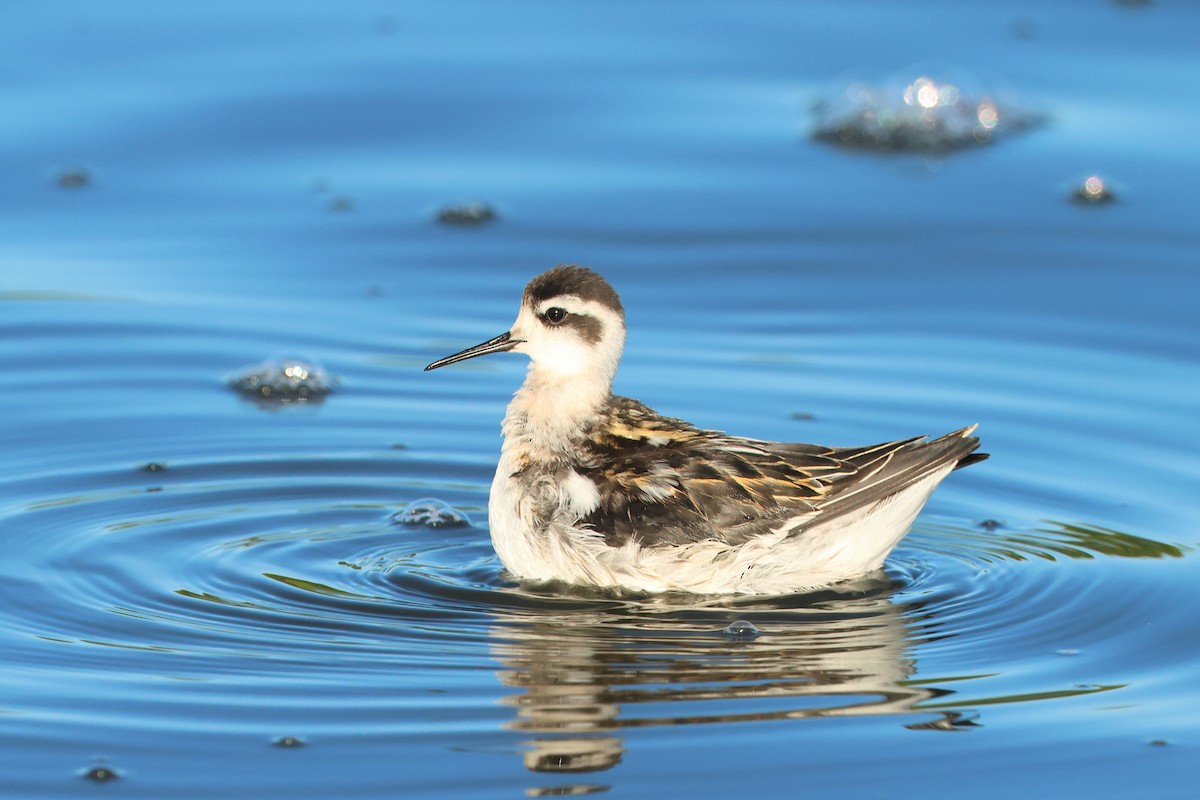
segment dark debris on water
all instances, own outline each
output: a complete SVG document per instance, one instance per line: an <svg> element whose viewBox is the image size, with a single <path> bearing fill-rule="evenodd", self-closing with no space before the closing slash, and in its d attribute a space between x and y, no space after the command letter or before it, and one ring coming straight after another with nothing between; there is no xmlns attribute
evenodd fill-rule
<svg viewBox="0 0 1200 800"><path fill-rule="evenodd" d="M438 212L437 220L444 224L467 226L476 226L494 220L497 216L496 211L488 204L477 202L450 205L443 208Z"/></svg>
<svg viewBox="0 0 1200 800"><path fill-rule="evenodd" d="M955 732L960 732L983 727L978 721L978 714L953 711L944 713L936 719L926 722L909 724L905 726L906 729L916 731Z"/></svg>
<svg viewBox="0 0 1200 800"><path fill-rule="evenodd" d="M602 793L609 791L611 787L600 784L569 784L565 785L542 787L537 787L526 790L526 796L533 798L576 797Z"/></svg>
<svg viewBox="0 0 1200 800"><path fill-rule="evenodd" d="M56 179L56 183L60 188L69 190L80 189L89 186L92 181L89 171L85 168L79 167L65 169L59 173Z"/></svg>
<svg viewBox="0 0 1200 800"><path fill-rule="evenodd" d="M272 741L273 746L281 748L298 748L306 746L306 742L301 738L293 736L281 736Z"/></svg>

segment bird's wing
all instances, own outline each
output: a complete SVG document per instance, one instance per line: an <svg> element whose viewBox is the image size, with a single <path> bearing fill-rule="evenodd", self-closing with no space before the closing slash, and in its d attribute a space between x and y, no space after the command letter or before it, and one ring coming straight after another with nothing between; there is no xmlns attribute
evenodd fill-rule
<svg viewBox="0 0 1200 800"><path fill-rule="evenodd" d="M919 437L860 448L830 448L829 456L852 468L832 482L816 516L823 522L874 503L899 492L950 466L958 468L986 459L988 454L975 453L981 442L973 435L974 425L931 440ZM773 445L773 449L786 451L792 445Z"/></svg>
<svg viewBox="0 0 1200 800"><path fill-rule="evenodd" d="M963 442L963 431L926 444L914 439L860 448L837 449L814 445L782 444L733 437L660 416L635 401L626 401L593 435L587 444L588 456L577 469L598 487L599 505L582 521L604 535L609 545L620 546L632 540L647 546L675 545L714 539L735 545L777 528L789 520L837 516L907 487L950 461L966 457L977 445L944 444L953 437Z"/></svg>

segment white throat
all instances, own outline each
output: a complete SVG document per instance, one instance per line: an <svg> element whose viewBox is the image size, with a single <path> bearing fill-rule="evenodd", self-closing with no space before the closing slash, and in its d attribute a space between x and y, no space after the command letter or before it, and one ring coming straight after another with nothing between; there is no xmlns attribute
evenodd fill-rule
<svg viewBox="0 0 1200 800"><path fill-rule="evenodd" d="M570 452L594 421L611 394L611 387L623 349L625 336L623 319L604 306L569 296L547 301L575 313L585 313L602 325L598 340L589 341L570 331L547 329L536 315L545 309L523 308L512 330L514 337L523 340L514 350L528 354L531 360L524 383L514 396L504 420L504 452L514 457L536 461L555 460Z"/></svg>
<svg viewBox="0 0 1200 800"><path fill-rule="evenodd" d="M505 452L513 451L533 460L552 460L569 452L593 421L611 394L612 375L580 374L566 375L531 362L524 383L515 394L508 408L503 427Z"/></svg>

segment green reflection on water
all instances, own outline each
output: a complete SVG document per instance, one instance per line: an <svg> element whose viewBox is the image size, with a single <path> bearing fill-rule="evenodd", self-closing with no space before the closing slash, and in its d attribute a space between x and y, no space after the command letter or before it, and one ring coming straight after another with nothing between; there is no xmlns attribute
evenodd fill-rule
<svg viewBox="0 0 1200 800"><path fill-rule="evenodd" d="M208 592L197 592L186 589L176 589L177 594L188 598L221 604L237 608L254 609L262 609L267 608L260 604L247 601L239 601L233 600Z"/></svg>
<svg viewBox="0 0 1200 800"><path fill-rule="evenodd" d="M283 583L294 588L326 596L356 599L360 599L364 596L344 591L321 583L299 578L268 573L263 573L264 577Z"/></svg>
<svg viewBox="0 0 1200 800"><path fill-rule="evenodd" d="M1074 559L1091 559L1098 555L1103 555L1127 558L1181 558L1185 551L1181 547L1099 526L1048 521L1054 527L1036 529L1036 533L1049 534L1054 539L1019 535L1005 536L1007 542L1027 546L1031 554L1052 560L1055 554ZM1039 552L1040 549L1050 552Z"/></svg>
<svg viewBox="0 0 1200 800"><path fill-rule="evenodd" d="M951 702L919 703L914 705L913 709L919 711L983 706L1009 704L1083 696L1125 688L1128 684L1114 684L1112 685L1092 685L1075 687L1067 689L1015 694L973 699L962 699ZM955 679L950 678L937 681L942 682Z"/></svg>
<svg viewBox="0 0 1200 800"><path fill-rule="evenodd" d="M943 554L972 563L1006 561L1022 562L1037 559L1056 561L1060 559L1093 560L1099 557L1136 558L1181 558L1192 549L1180 543L1169 543L1093 524L1043 520L1040 527L1008 529L1000 522L986 529L923 524L913 538L921 541L924 550Z"/></svg>

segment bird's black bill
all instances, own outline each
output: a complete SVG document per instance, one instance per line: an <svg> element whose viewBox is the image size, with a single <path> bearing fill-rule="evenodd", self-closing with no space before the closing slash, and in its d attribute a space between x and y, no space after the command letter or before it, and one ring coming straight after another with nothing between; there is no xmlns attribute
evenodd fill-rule
<svg viewBox="0 0 1200 800"><path fill-rule="evenodd" d="M449 364L492 353L509 351L524 340L512 339L510 331L492 339L436 361L425 367L423 371L429 371Z"/></svg>

